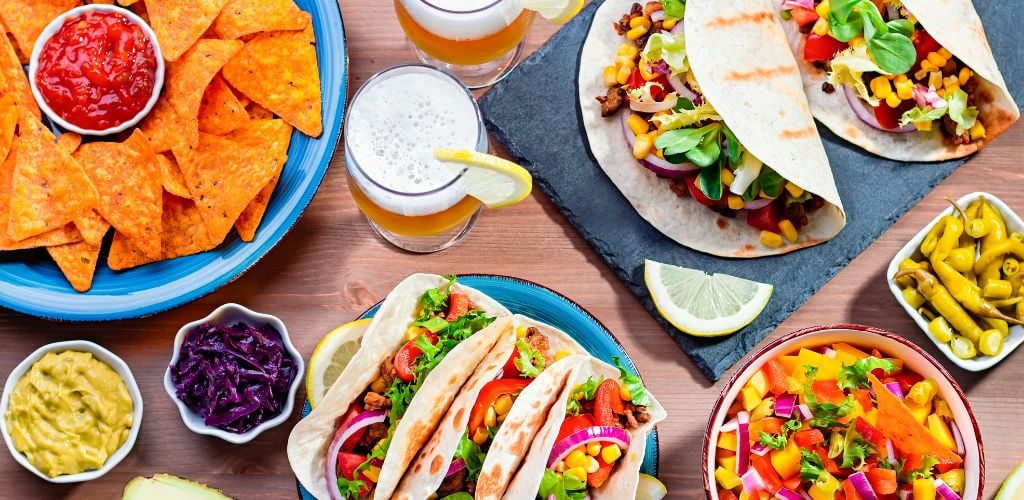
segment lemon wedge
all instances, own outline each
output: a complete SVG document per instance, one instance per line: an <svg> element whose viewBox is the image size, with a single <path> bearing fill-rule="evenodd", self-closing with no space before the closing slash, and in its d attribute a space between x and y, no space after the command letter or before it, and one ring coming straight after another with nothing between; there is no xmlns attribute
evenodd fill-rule
<svg viewBox="0 0 1024 500"><path fill-rule="evenodd" d="M362 337L373 318L366 318L343 324L334 329L323 338L316 347L310 359L306 378L307 398L312 408L320 402L327 391L349 363L360 347Z"/></svg>
<svg viewBox="0 0 1024 500"><path fill-rule="evenodd" d="M1024 463L1022 461L1006 479L996 495L994 500L1020 500L1024 499Z"/></svg>
<svg viewBox="0 0 1024 500"><path fill-rule="evenodd" d="M582 10L584 4L584 0L519 0L519 3L523 8L537 12L544 18L557 23L564 23L571 19Z"/></svg>
<svg viewBox="0 0 1024 500"><path fill-rule="evenodd" d="M471 150L441 148L434 151L435 158L456 171L463 172L462 181L469 195L479 200L489 208L494 209L513 205L525 199L532 192L532 177L528 171L516 163L491 155Z"/></svg>
<svg viewBox="0 0 1024 500"><path fill-rule="evenodd" d="M666 497L668 493L666 486L658 479L648 474L640 473L639 480L635 497L636 500L660 500Z"/></svg>
<svg viewBox="0 0 1024 500"><path fill-rule="evenodd" d="M751 323L762 311L772 295L773 286L722 274L709 275L702 271L646 260L644 272L645 283L659 314L680 331L696 336L712 337L730 334Z"/></svg>

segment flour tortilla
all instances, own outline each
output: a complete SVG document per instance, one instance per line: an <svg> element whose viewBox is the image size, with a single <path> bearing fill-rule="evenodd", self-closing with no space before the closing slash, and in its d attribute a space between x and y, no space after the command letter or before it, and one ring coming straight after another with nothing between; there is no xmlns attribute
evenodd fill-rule
<svg viewBox="0 0 1024 500"><path fill-rule="evenodd" d="M595 358L587 358L576 366L569 376L564 388L548 413L546 422L536 436L527 456L503 498L509 500L536 498L550 453L565 417L566 404L574 388L584 383L591 377L617 380L621 375L616 368ZM651 394L651 404L647 410L653 418L630 432L630 445L605 483L599 488L591 488L589 493L592 499L635 499L640 470L646 450L647 438L656 424L665 419L667 415L660 403Z"/></svg>
<svg viewBox="0 0 1024 500"><path fill-rule="evenodd" d="M328 499L325 475L326 454L340 417L344 415L350 404L378 377L380 364L404 345L406 329L416 317L420 297L428 289L442 286L448 281L439 275L415 274L400 282L388 295L368 327L359 350L314 410L294 427L289 436L287 454L294 473L303 486L317 499ZM433 431L455 396L455 390L464 384L479 363L492 348L511 320L509 311L492 299L472 288L455 284L452 289L468 294L472 304L498 319L488 327L474 334L454 348L428 376L410 404L393 437L374 492L376 498L390 497L409 464Z"/></svg>
<svg viewBox="0 0 1024 500"><path fill-rule="evenodd" d="M501 335L496 345L479 365L470 379L462 388L435 431L406 473L393 498L413 500L427 498L439 488L453 459L462 436L466 431L470 414L481 390L488 382L493 381L515 349L516 332L519 327L536 327L547 337L552 355L564 348L573 354L550 365L520 393L493 440L482 467L482 472L475 489L475 499L499 499L525 455L531 441L544 422L548 410L562 390L568 373L585 358L586 351L565 332L521 315L514 315L512 323Z"/></svg>
<svg viewBox="0 0 1024 500"><path fill-rule="evenodd" d="M981 21L970 0L904 0L903 4L911 12L934 39L971 68L982 81L976 91L979 116L986 128L987 135L984 139L965 145L957 145L945 138L938 125L930 131L894 134L876 130L857 118L847 101L841 88L830 94L821 89L826 80L827 72L802 59L806 35L800 33L795 22L782 22L792 49L801 66L805 90L815 117L836 134L870 152L886 158L902 161L938 161L967 156L980 149L1015 122L1020 116L1018 108L1009 92L989 46Z"/></svg>
<svg viewBox="0 0 1024 500"><path fill-rule="evenodd" d="M810 224L800 229L800 241L773 249L759 243L760 231L748 225L743 214L736 218L727 218L696 202L692 197L679 197L669 189L669 182L637 163L625 142L618 117L602 118L595 97L606 93L602 70L614 59L618 46L626 40L616 34L612 26L628 10L633 0L607 0L598 9L581 54L579 81L581 113L592 153L604 171L642 217L668 237L689 248L719 256L746 258L780 254L828 241L845 226L845 216L827 158L804 95L797 64L789 50L784 33L776 22L769 0L689 0L686 7L685 34L689 64L704 95L747 150L786 179L826 200L826 206L808 214Z"/></svg>

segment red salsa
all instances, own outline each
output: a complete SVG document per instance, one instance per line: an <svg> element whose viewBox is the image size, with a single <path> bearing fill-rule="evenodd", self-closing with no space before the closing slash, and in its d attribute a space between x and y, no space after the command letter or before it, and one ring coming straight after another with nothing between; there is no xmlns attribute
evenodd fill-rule
<svg viewBox="0 0 1024 500"><path fill-rule="evenodd" d="M157 61L152 43L140 26L117 12L88 12L66 22L44 45L40 53L36 78L36 84L44 100L55 113L70 123L82 128L96 131L115 127L132 119L144 108L154 92L157 69Z"/></svg>

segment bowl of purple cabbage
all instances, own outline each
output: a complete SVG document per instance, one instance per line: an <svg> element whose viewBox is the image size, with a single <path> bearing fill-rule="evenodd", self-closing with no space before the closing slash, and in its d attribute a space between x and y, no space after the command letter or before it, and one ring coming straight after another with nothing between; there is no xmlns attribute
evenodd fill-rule
<svg viewBox="0 0 1024 500"><path fill-rule="evenodd" d="M235 444L246 443L265 431L287 420L294 408L294 397L303 375L304 364L301 356L291 343L285 325L277 317L252 311L238 304L228 303L218 308L208 316L184 325L176 334L172 357L164 378L165 389L177 405L185 425L196 433L214 436Z"/></svg>

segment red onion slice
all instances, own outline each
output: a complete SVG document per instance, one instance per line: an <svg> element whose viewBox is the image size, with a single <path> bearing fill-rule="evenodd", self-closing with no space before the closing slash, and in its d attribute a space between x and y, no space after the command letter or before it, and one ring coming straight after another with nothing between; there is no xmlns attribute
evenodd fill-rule
<svg viewBox="0 0 1024 500"><path fill-rule="evenodd" d="M446 478L453 475L466 468L466 464L463 458L459 457L452 461L447 472L445 476Z"/></svg>
<svg viewBox="0 0 1024 500"><path fill-rule="evenodd" d="M953 435L956 444L957 450L958 455L965 456L966 450L965 443L960 430L956 423L957 422L951 422L951 431Z"/></svg>
<svg viewBox="0 0 1024 500"><path fill-rule="evenodd" d="M749 210L757 210L765 207L773 202L776 199L774 198L767 199L758 197L750 201L744 202L744 209Z"/></svg>
<svg viewBox="0 0 1024 500"><path fill-rule="evenodd" d="M854 89L847 85L841 85L848 103L855 114L859 119L871 127L884 132L893 133L907 133L916 131L916 127L911 123L896 129L890 129L882 127L875 116L873 110L868 109L862 102Z"/></svg>
<svg viewBox="0 0 1024 500"><path fill-rule="evenodd" d="M878 498L871 486L864 472L857 472L850 475L848 478L858 495L863 500L878 500Z"/></svg>
<svg viewBox="0 0 1024 500"><path fill-rule="evenodd" d="M694 92L680 79L678 75L670 75L667 78L672 88L680 97L684 97L688 99L696 105L698 104L700 99L698 95Z"/></svg>
<svg viewBox="0 0 1024 500"><path fill-rule="evenodd" d="M734 432L737 430L738 424L737 420L734 418L724 424L719 428L719 432L722 433Z"/></svg>
<svg viewBox="0 0 1024 500"><path fill-rule="evenodd" d="M770 450L770 448L758 442L754 444L751 448L751 453L759 456L763 456L767 454Z"/></svg>
<svg viewBox="0 0 1024 500"><path fill-rule="evenodd" d="M962 500L960 496L948 485L940 478L935 478L934 481L937 497L943 500Z"/></svg>
<svg viewBox="0 0 1024 500"><path fill-rule="evenodd" d="M796 396L792 394L786 393L776 397L774 413L776 416L787 419L791 418L792 415L795 408L796 400Z"/></svg>
<svg viewBox="0 0 1024 500"><path fill-rule="evenodd" d="M342 445L359 430L375 423L384 422L387 416L384 410L374 410L361 413L344 424L337 430L328 451L325 469L325 476L329 495L331 500L343 500L339 494L337 482L337 468L338 454Z"/></svg>
<svg viewBox="0 0 1024 500"><path fill-rule="evenodd" d="M887 461L894 466L897 464L896 456L893 445L891 440L886 439L885 444L886 442Z"/></svg>
<svg viewBox="0 0 1024 500"><path fill-rule="evenodd" d="M886 388L900 399L904 399L904 394L901 387L899 383L894 381L884 384Z"/></svg>
<svg viewBox="0 0 1024 500"><path fill-rule="evenodd" d="M673 35L678 35L683 33L684 20L683 19L679 19L676 24L669 32Z"/></svg>
<svg viewBox="0 0 1024 500"><path fill-rule="evenodd" d="M664 177L675 179L681 178L689 174L695 173L699 171L699 167L695 164L689 162L681 164L675 164L667 161L651 153L646 156L643 160L640 160L641 165ZM636 136L628 126L628 119L632 113L627 110L623 110L620 117L623 134L627 144L627 147L631 153L633 146L636 141Z"/></svg>
<svg viewBox="0 0 1024 500"><path fill-rule="evenodd" d="M802 500L802 497L797 493L785 488L781 488L775 495L775 498L781 500Z"/></svg>
<svg viewBox="0 0 1024 500"><path fill-rule="evenodd" d="M661 111L672 109L676 105L678 98L676 95L669 94L664 101L648 103L642 103L629 99L629 106L631 110L644 113L654 113Z"/></svg>
<svg viewBox="0 0 1024 500"><path fill-rule="evenodd" d="M652 12L650 16L651 22L654 23L659 21L663 21L666 17L666 15L663 9L659 9L659 10Z"/></svg>
<svg viewBox="0 0 1024 500"><path fill-rule="evenodd" d="M741 481L743 489L748 495L755 496L758 491L767 489L766 485L756 469L751 468L741 476Z"/></svg>
<svg viewBox="0 0 1024 500"><path fill-rule="evenodd" d="M567 456L575 449L581 446L596 441L613 443L626 450L630 443L630 437L627 431L618 427L610 426L594 426L574 432L557 443L553 446L546 465L550 469Z"/></svg>
<svg viewBox="0 0 1024 500"><path fill-rule="evenodd" d="M803 419L807 420L813 418L813 414L809 408L807 404L801 404L796 407L800 413Z"/></svg>
<svg viewBox="0 0 1024 500"><path fill-rule="evenodd" d="M736 473L742 475L747 471L749 464L749 453L750 449L749 432L749 413L745 411L740 411L737 415L738 426L737 433L737 452Z"/></svg>

